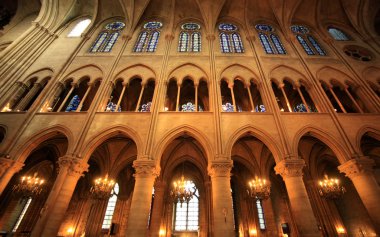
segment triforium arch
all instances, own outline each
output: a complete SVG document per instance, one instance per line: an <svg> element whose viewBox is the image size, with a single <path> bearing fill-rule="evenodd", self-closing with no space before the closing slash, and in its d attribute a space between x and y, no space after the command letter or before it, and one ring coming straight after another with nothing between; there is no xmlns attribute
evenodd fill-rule
<svg viewBox="0 0 380 237"><path fill-rule="evenodd" d="M157 179L154 188L154 198L150 224L150 232L151 236L158 236L160 231L165 230L161 236L167 236L189 234L199 236L207 236L210 231L212 225L207 221L211 216L211 190L208 173L207 174L208 161L205 150L197 139L186 133L181 133L174 137L165 147L160 160L161 174ZM189 203L174 202L170 195L174 183L183 177L190 182L192 189L195 193Z"/></svg>
<svg viewBox="0 0 380 237"><path fill-rule="evenodd" d="M380 98L380 68L376 67L369 67L364 70L362 74L364 79L379 98Z"/></svg>
<svg viewBox="0 0 380 237"><path fill-rule="evenodd" d="M372 163L373 167L373 173L377 183L380 184L380 131L377 129L369 127L363 127L363 128L359 130L356 141L357 143L358 148L361 154L362 155L374 161Z"/></svg>

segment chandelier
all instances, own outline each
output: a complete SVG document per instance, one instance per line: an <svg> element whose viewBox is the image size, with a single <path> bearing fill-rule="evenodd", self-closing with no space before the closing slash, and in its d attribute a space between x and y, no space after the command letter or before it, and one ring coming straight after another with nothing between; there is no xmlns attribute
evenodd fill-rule
<svg viewBox="0 0 380 237"><path fill-rule="evenodd" d="M180 202L182 208L182 204L185 202L188 204L191 199L192 199L195 192L195 190L193 191L190 189L192 188L191 183L190 181L184 179L184 177L182 174L181 179L173 182L173 188L170 193L174 203L176 203Z"/></svg>
<svg viewBox="0 0 380 237"><path fill-rule="evenodd" d="M116 182L112 179L108 179L108 175L107 175L103 178L99 178L94 181L94 185L91 187L90 192L91 196L95 199L106 199L110 198L113 194L113 190L115 183Z"/></svg>
<svg viewBox="0 0 380 237"><path fill-rule="evenodd" d="M258 178L256 175L255 179L251 180L249 183L249 188L247 191L249 196L260 200L264 200L269 198L270 194L270 184L264 179Z"/></svg>
<svg viewBox="0 0 380 237"><path fill-rule="evenodd" d="M329 199L336 199L338 198L346 192L345 188L344 187L340 185L339 179L334 178L330 178L330 180L326 174L324 177L324 180L320 180L319 183L319 194L323 197Z"/></svg>
<svg viewBox="0 0 380 237"><path fill-rule="evenodd" d="M32 176L22 176L19 184L13 186L13 187L12 191L17 195L22 197L23 198L31 198L40 195L43 190L44 179L37 177L38 173L37 172Z"/></svg>

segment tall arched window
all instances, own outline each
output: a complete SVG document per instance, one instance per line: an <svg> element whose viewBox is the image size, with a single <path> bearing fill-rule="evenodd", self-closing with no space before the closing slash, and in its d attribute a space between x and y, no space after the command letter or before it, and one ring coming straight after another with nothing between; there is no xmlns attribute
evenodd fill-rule
<svg viewBox="0 0 380 237"><path fill-rule="evenodd" d="M74 28L72 29L68 35L68 37L80 37L81 35L87 28L91 22L91 20L89 19L85 19L76 24Z"/></svg>
<svg viewBox="0 0 380 237"><path fill-rule="evenodd" d="M267 54L286 54L286 50L282 44L280 39L277 34L274 33L274 31L273 27L269 25L259 24L255 26L255 27L258 32L260 41L262 45L263 48Z"/></svg>
<svg viewBox="0 0 380 237"><path fill-rule="evenodd" d="M349 41L350 39L347 34L342 31L341 30L334 27L328 27L328 31L329 33L335 40L340 41Z"/></svg>
<svg viewBox="0 0 380 237"><path fill-rule="evenodd" d="M174 208L175 208L174 213L175 213L174 220L174 231L198 231L199 225L199 193L197 188L194 183L190 180L190 188L194 190L194 194L193 198L188 202L190 203L177 203Z"/></svg>
<svg viewBox="0 0 380 237"><path fill-rule="evenodd" d="M100 52L109 52L111 51L119 36L121 31L125 26L126 25L122 22L116 21L118 22L113 22L106 25L102 32L100 32L97 38L91 47L90 50L91 53Z"/></svg>
<svg viewBox="0 0 380 237"><path fill-rule="evenodd" d="M219 33L221 52L224 53L243 53L244 49L242 41L240 35L239 35L237 26L236 26L232 24L225 23L221 23L219 26L219 30L220 34Z"/></svg>
<svg viewBox="0 0 380 237"><path fill-rule="evenodd" d="M180 34L179 40L178 51L181 52L200 52L201 50L201 40L200 25L199 25L195 23L186 23L181 26L182 30Z"/></svg>
<svg viewBox="0 0 380 237"><path fill-rule="evenodd" d="M295 34L297 39L304 50L308 55L315 55L326 56L326 54L324 50L319 44L315 38L310 34L310 30L307 27L299 25L295 25L291 26L291 31Z"/></svg>
<svg viewBox="0 0 380 237"><path fill-rule="evenodd" d="M139 36L135 44L134 48L134 52L155 52L157 47L160 34L160 29L161 29L163 25L161 22L153 21L145 24L144 24L142 32L140 32Z"/></svg>
<svg viewBox="0 0 380 237"><path fill-rule="evenodd" d="M102 225L102 229L108 229L111 227L112 219L115 209L118 195L119 191L119 187L118 183L116 183L113 190L112 189L112 194L113 194L109 199L107 206L105 215L103 221Z"/></svg>

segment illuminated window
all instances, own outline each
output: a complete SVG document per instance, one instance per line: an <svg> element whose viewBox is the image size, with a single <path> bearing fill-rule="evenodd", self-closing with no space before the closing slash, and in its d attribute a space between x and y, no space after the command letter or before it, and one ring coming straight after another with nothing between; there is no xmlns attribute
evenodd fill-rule
<svg viewBox="0 0 380 237"><path fill-rule="evenodd" d="M23 208L21 213L18 218L15 225L12 230L12 232L16 232L24 217L31 203L32 199L33 198L28 198Z"/></svg>
<svg viewBox="0 0 380 237"><path fill-rule="evenodd" d="M153 21L145 24L144 23L143 29L140 33L134 47L134 52L155 52L158 44L160 33L159 29L161 29L163 25L161 22Z"/></svg>
<svg viewBox="0 0 380 237"><path fill-rule="evenodd" d="M256 201L256 205L258 213L259 226L261 230L265 230L266 229L266 225L264 215L262 204L262 201L258 199Z"/></svg>
<svg viewBox="0 0 380 237"><path fill-rule="evenodd" d="M307 27L299 25L295 25L291 26L291 31L295 34L297 39L304 50L308 55L314 55L316 54L322 56L326 56L326 54L324 50L319 44L315 38L310 34L310 30Z"/></svg>
<svg viewBox="0 0 380 237"><path fill-rule="evenodd" d="M220 44L221 52L224 53L244 53L244 49L242 41L240 35L239 35L237 26L227 23L221 23L218 28L220 32L219 36L220 40Z"/></svg>
<svg viewBox="0 0 380 237"><path fill-rule="evenodd" d="M91 22L91 20L89 19L85 19L76 24L76 25L71 31L68 35L68 37L80 37L81 35L87 28Z"/></svg>
<svg viewBox="0 0 380 237"><path fill-rule="evenodd" d="M201 50L201 35L199 31L201 26L195 23L186 23L181 26L182 30L180 34L179 40L178 51L181 52L200 52Z"/></svg>
<svg viewBox="0 0 380 237"><path fill-rule="evenodd" d="M119 187L118 183L116 183L113 190L112 189L112 194L113 194L109 199L107 206L105 215L103 221L102 225L102 229L108 229L110 228L112 223L112 219L115 209L117 201L117 197L119 192Z"/></svg>
<svg viewBox="0 0 380 237"><path fill-rule="evenodd" d="M190 185L193 190L195 190L195 193L193 197L189 202L188 205L186 202L181 204L179 203L178 202L175 206L174 229L176 231L198 231L199 225L199 193L194 183L190 181L191 183Z"/></svg>
<svg viewBox="0 0 380 237"><path fill-rule="evenodd" d="M280 38L274 33L274 29L272 26L264 24L259 24L255 26L255 27L258 32L259 38L263 48L267 54L286 54L286 51L284 47L281 42Z"/></svg>
<svg viewBox="0 0 380 237"><path fill-rule="evenodd" d="M90 50L91 53L102 52L111 52L112 49L114 45L119 37L121 31L125 26L126 25L122 22L114 22L106 25L103 31L99 33L98 37L97 38L91 47Z"/></svg>
<svg viewBox="0 0 380 237"><path fill-rule="evenodd" d="M329 27L328 30L329 33L335 40L340 41L349 41L350 39L350 37L342 31L339 29L333 27Z"/></svg>

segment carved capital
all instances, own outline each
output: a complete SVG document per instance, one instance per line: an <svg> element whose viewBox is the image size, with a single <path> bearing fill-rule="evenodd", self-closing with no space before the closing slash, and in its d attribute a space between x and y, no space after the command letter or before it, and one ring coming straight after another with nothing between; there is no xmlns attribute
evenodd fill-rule
<svg viewBox="0 0 380 237"><path fill-rule="evenodd" d="M20 171L24 165L25 164L11 159L9 158L0 157L0 177L2 177L7 171L11 171L12 173L16 173Z"/></svg>
<svg viewBox="0 0 380 237"><path fill-rule="evenodd" d="M82 160L77 158L68 156L64 156L64 157L59 158L58 163L60 171L61 170L67 170L67 174L70 176L78 176L78 178L83 175L83 173L88 171L88 169L89 165Z"/></svg>
<svg viewBox="0 0 380 237"><path fill-rule="evenodd" d="M173 40L174 39L174 35L172 34L166 34L165 37L166 40Z"/></svg>
<svg viewBox="0 0 380 237"><path fill-rule="evenodd" d="M207 40L214 41L216 38L214 34L208 34L206 37Z"/></svg>
<svg viewBox="0 0 380 237"><path fill-rule="evenodd" d="M211 177L230 177L231 173L231 170L233 166L233 164L231 160L227 160L229 161L216 161L212 162L208 169L208 172Z"/></svg>
<svg viewBox="0 0 380 237"><path fill-rule="evenodd" d="M278 163L275 167L276 174L277 174L281 175L284 179L290 177L302 177L303 173L303 169L305 165L305 161L302 159L285 159Z"/></svg>
<svg viewBox="0 0 380 237"><path fill-rule="evenodd" d="M345 173L345 175L351 179L361 175L370 174L373 172L373 168L375 165L375 161L367 157L360 157L362 158L352 159L339 166L338 167L338 168L341 173Z"/></svg>
<svg viewBox="0 0 380 237"><path fill-rule="evenodd" d="M135 173L134 175L136 178L141 177L156 177L159 175L160 171L160 170L156 165L154 160L143 159L139 160L140 159L133 161L133 168L135 169Z"/></svg>

